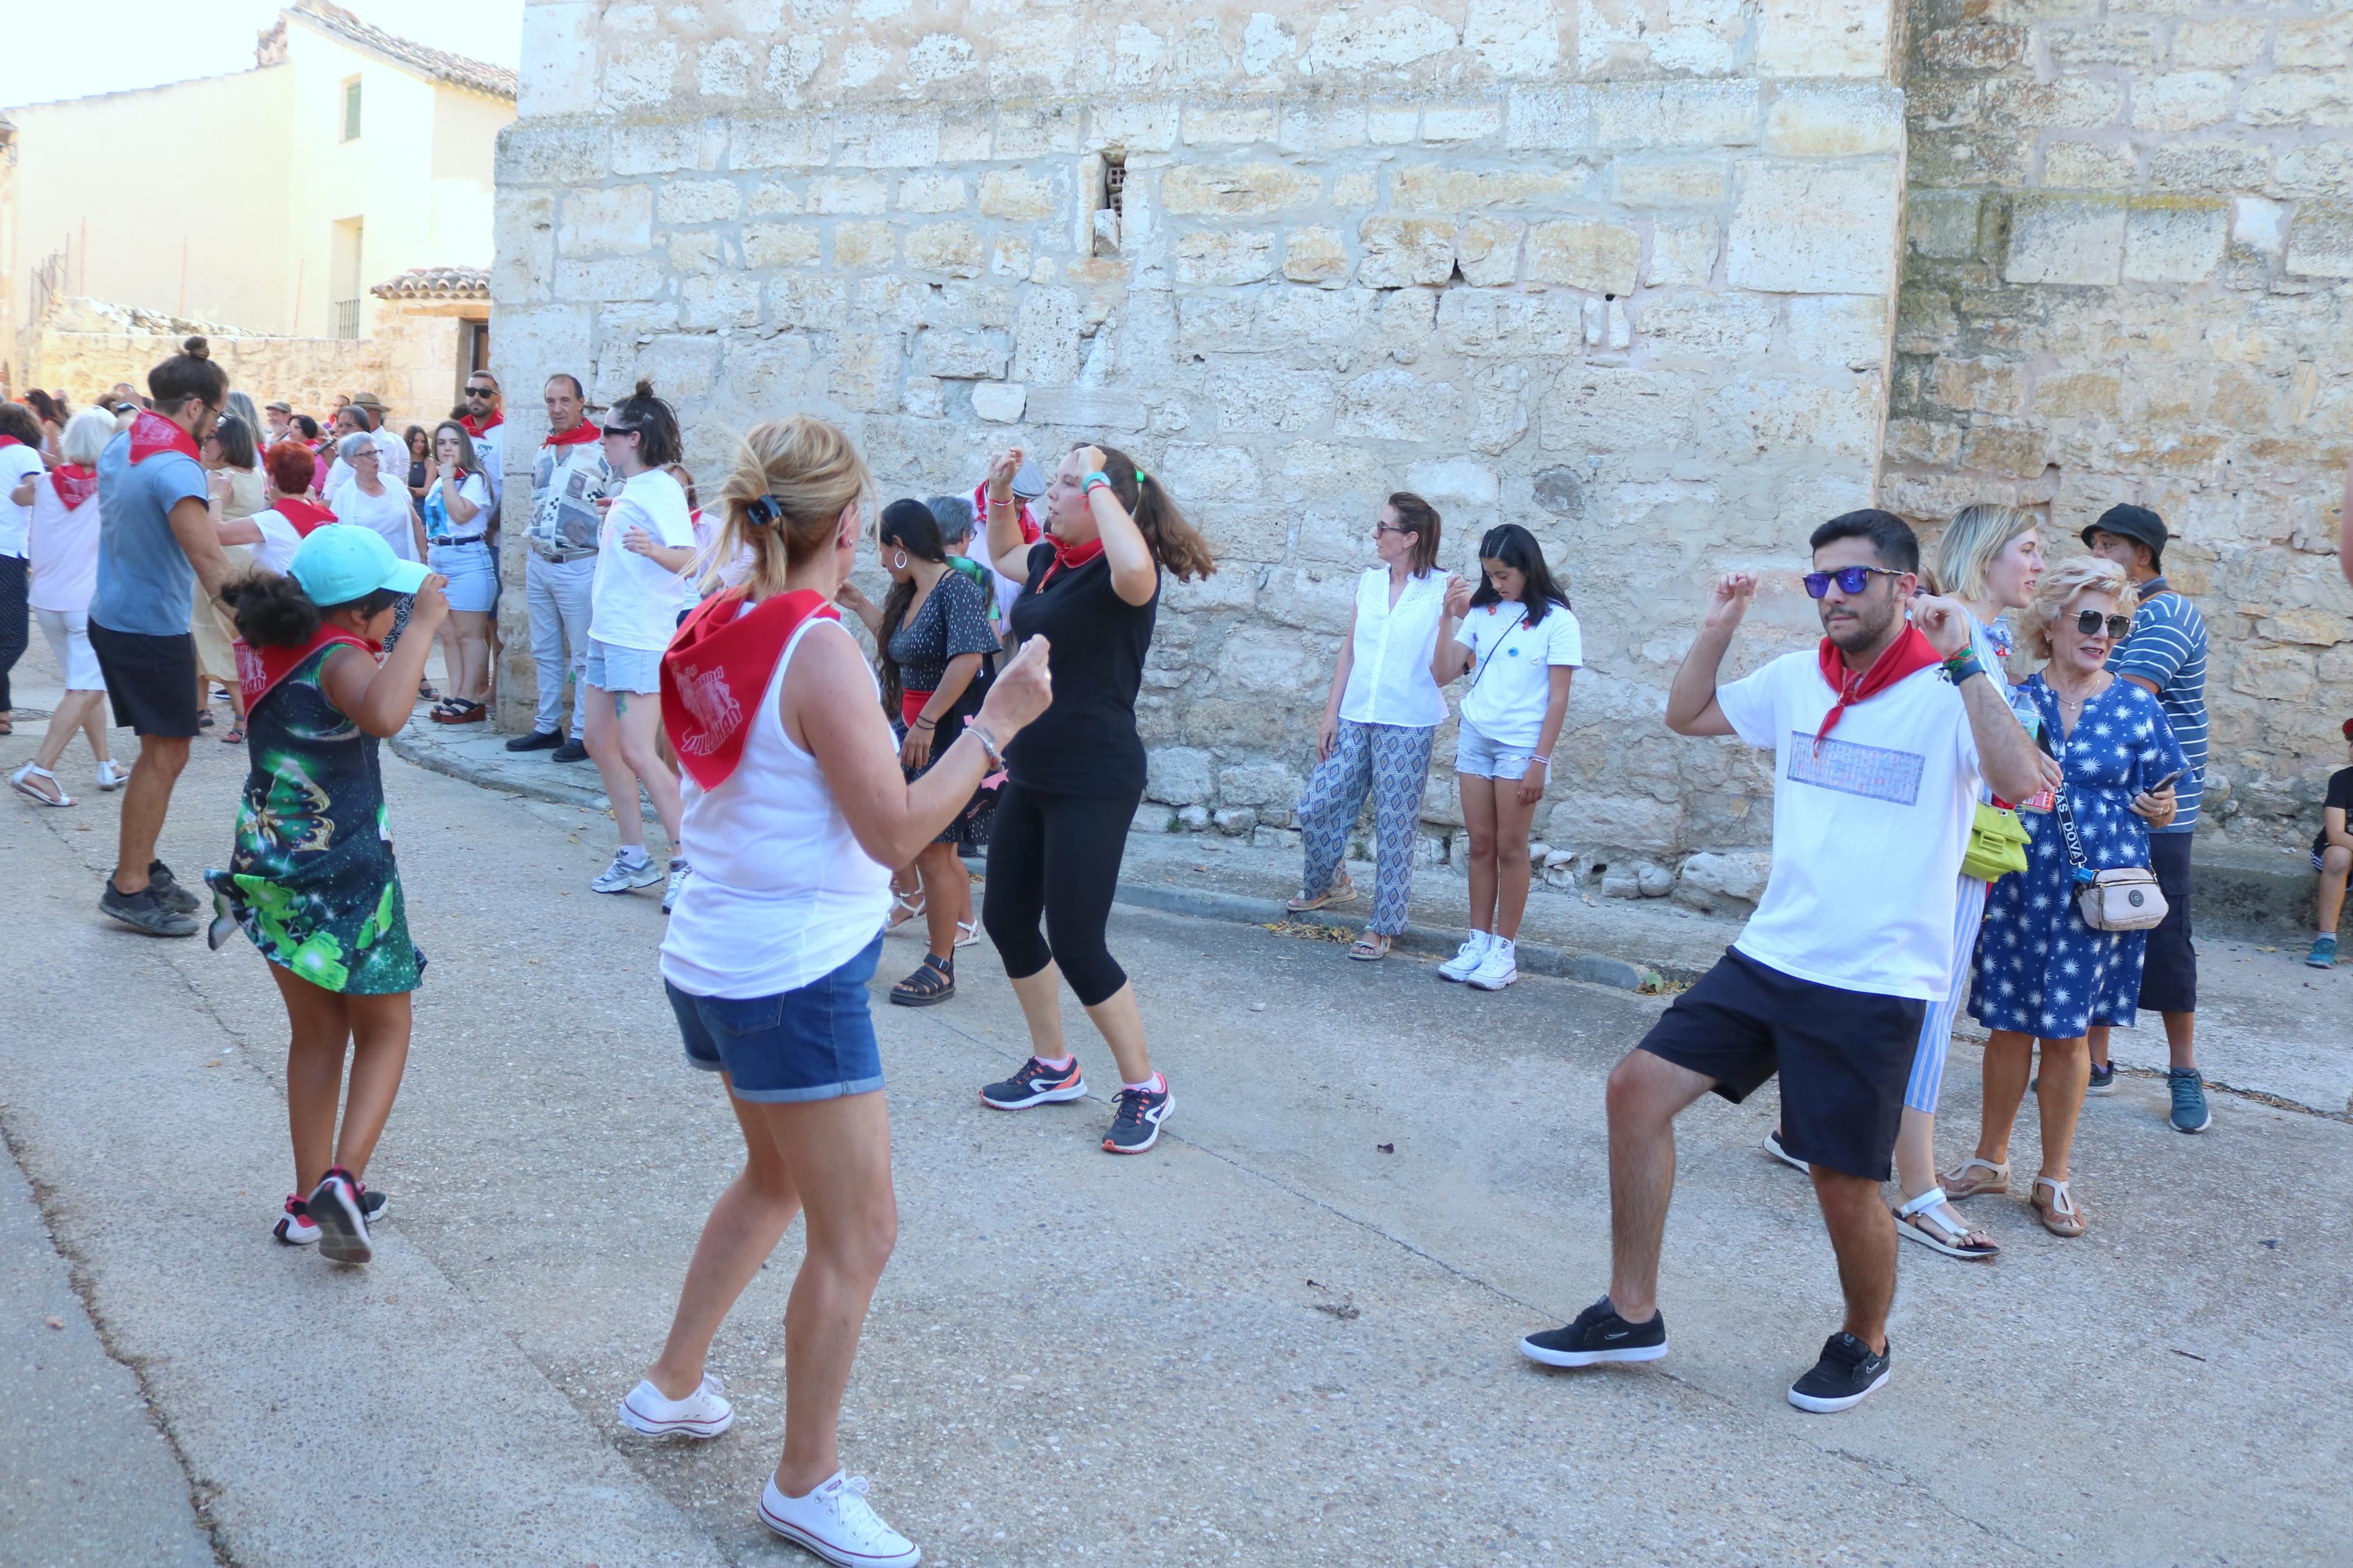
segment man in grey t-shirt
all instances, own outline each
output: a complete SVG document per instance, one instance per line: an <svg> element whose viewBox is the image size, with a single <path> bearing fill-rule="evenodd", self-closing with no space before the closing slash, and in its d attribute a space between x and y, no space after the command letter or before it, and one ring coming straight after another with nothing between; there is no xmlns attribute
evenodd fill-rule
<svg viewBox="0 0 2353 1568"><path fill-rule="evenodd" d="M195 935L198 900L153 854L197 721L197 668L190 622L198 582L207 598L217 595L232 573L209 510L209 484L197 458L198 444L216 423L228 388L202 338L190 338L185 352L157 365L147 377L154 405L110 443L98 464L100 541L87 631L106 682L116 723L132 728L142 743L122 796L117 865L100 897L101 911L151 935Z"/></svg>

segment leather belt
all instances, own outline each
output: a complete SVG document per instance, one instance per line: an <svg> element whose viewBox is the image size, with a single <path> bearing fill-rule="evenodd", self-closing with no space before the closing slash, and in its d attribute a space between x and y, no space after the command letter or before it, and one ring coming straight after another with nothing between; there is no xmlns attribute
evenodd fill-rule
<svg viewBox="0 0 2353 1568"><path fill-rule="evenodd" d="M439 540L436 541L428 540L429 544L444 547L451 547L480 542L486 539L487 535L479 533L472 536Z"/></svg>
<svg viewBox="0 0 2353 1568"><path fill-rule="evenodd" d="M594 557L598 552L594 548L573 552L561 552L550 551L535 543L531 546L533 555L542 560L559 564Z"/></svg>

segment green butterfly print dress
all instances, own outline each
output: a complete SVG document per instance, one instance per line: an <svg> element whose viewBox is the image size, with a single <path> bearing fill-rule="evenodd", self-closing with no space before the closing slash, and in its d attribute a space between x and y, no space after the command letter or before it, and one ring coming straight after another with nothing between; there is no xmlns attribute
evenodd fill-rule
<svg viewBox="0 0 2353 1568"><path fill-rule="evenodd" d="M230 867L208 871L206 880L266 959L326 991L352 994L391 994L416 990L427 960L409 939L382 790L376 738L365 734L330 701L319 684L321 667L344 645L330 645L304 661L256 705L247 720L251 768L243 795Z"/></svg>

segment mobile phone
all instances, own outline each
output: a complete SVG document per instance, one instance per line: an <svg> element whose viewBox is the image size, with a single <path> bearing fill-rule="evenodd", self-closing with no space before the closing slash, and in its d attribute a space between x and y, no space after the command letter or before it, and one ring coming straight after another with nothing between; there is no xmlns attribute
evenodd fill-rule
<svg viewBox="0 0 2353 1568"><path fill-rule="evenodd" d="M2145 786L2144 793L2154 794L2165 789L2175 782L2180 776L2183 770L2176 770L2153 784Z"/></svg>

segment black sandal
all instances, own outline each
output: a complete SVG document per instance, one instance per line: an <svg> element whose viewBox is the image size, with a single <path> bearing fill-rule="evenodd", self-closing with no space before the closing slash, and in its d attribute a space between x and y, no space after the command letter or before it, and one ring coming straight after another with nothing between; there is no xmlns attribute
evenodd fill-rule
<svg viewBox="0 0 2353 1568"><path fill-rule="evenodd" d="M927 954L922 966L892 987L889 998L893 1005L911 1006L928 1006L948 1000L955 994L955 985L952 957L945 959Z"/></svg>

